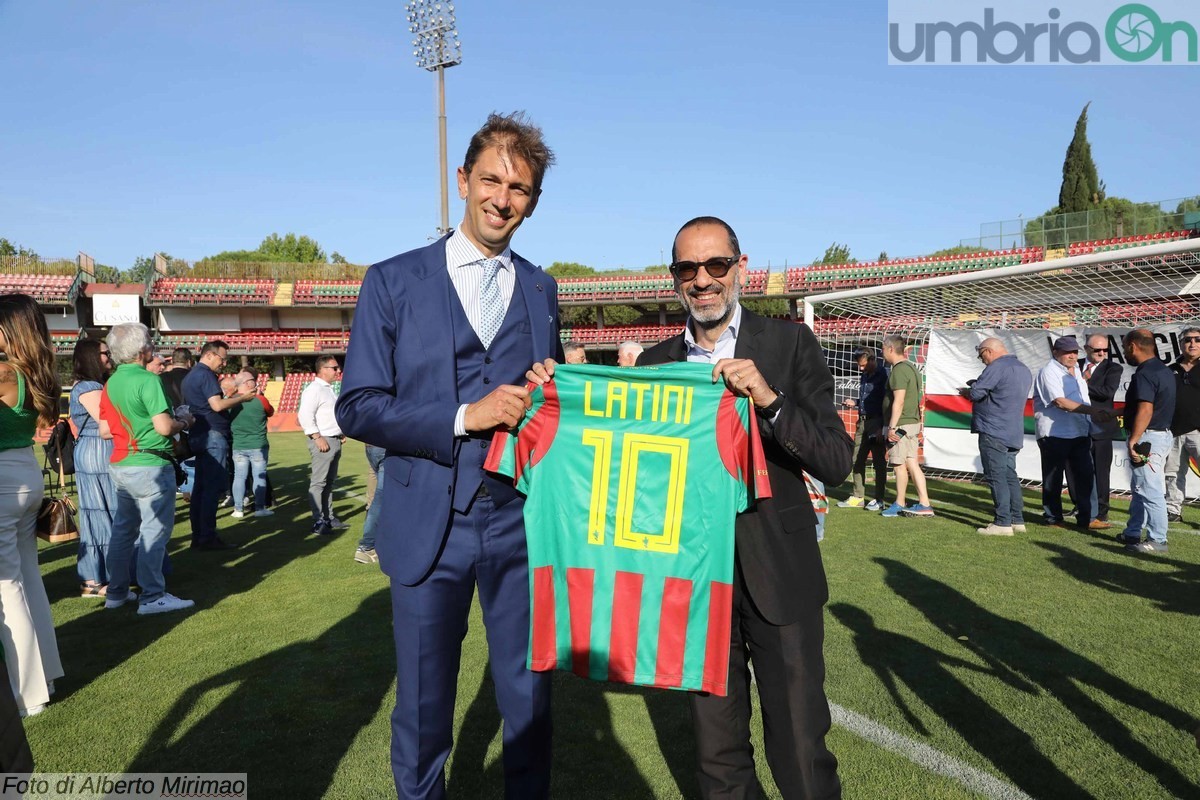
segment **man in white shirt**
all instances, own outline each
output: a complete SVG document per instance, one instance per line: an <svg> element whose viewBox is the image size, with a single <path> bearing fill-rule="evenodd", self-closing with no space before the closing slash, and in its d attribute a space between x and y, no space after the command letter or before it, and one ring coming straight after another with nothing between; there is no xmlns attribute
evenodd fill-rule
<svg viewBox="0 0 1200 800"><path fill-rule="evenodd" d="M1063 525L1062 495L1064 471L1068 462L1079 487L1093 487L1094 471L1090 446L1090 418L1093 414L1107 418L1102 411L1091 406L1087 383L1078 367L1079 346L1074 336L1056 338L1052 346L1052 359L1039 372L1034 382L1033 395L1037 442L1041 451L1043 522L1049 525ZM1076 499L1076 519L1080 527L1087 528L1094 519L1094 492L1080 491Z"/></svg>
<svg viewBox="0 0 1200 800"><path fill-rule="evenodd" d="M344 437L335 417L336 398L332 386L333 381L340 380L342 371L335 356L323 356L317 359L315 379L305 387L301 394L298 418L307 439L312 461L309 496L313 517L312 532L318 535L332 535L334 530L349 527L333 516L331 505L332 488L337 476Z"/></svg>

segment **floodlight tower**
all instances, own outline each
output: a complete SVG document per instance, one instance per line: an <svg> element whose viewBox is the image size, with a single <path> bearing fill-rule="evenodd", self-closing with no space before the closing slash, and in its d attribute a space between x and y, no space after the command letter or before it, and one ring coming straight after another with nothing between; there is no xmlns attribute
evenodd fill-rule
<svg viewBox="0 0 1200 800"><path fill-rule="evenodd" d="M437 74L437 96L441 200L441 222L438 234L449 232L448 179L445 102L445 68L460 64L462 59L453 5L439 0L410 0L407 7L410 32L414 34L413 47L417 66Z"/></svg>

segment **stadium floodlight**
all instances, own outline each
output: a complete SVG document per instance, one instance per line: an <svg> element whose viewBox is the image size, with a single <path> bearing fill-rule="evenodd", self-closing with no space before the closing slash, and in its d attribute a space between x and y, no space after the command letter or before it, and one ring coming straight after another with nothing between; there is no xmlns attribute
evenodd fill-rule
<svg viewBox="0 0 1200 800"><path fill-rule="evenodd" d="M444 234L449 231L449 206L445 103L445 69L462 63L461 45L457 31L454 5L440 0L411 0L406 6L410 32L414 35L413 54L418 67L437 74L437 98L441 203L441 222L438 234Z"/></svg>

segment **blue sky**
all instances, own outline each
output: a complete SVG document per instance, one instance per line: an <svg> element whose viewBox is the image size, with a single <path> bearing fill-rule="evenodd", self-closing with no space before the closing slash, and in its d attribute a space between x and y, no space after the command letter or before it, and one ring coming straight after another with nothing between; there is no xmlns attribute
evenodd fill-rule
<svg viewBox="0 0 1200 800"><path fill-rule="evenodd" d="M588 3L545 0L456 4L464 62L446 73L451 166L490 110L525 109L542 127L559 160L547 177L540 206L514 239L515 249L536 262L575 261L605 269L659 263L680 223L699 214L721 215L736 228L753 266L808 263L836 239L861 259L926 253L979 234L979 223L1040 214L1056 203L1063 155L1080 108L1091 100L1089 133L1096 161L1110 194L1153 201L1200 193L1195 107L1200 99L1200 67L888 67L886 3L813 4L767 0L746 7L704 0ZM0 0L0 235L49 256L73 256L79 250L120 269L155 250L194 260L228 249L253 249L270 232L307 234L356 263L370 263L427 242L439 222L434 77L414 65L403 2L177 2ZM451 222L463 213L452 183Z"/></svg>

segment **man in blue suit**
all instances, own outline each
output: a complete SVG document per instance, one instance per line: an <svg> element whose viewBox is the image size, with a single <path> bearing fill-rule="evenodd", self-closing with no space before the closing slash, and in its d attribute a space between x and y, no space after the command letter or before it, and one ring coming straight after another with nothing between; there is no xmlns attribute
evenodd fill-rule
<svg viewBox="0 0 1200 800"><path fill-rule="evenodd" d="M560 355L555 281L508 247L514 232L536 207L544 174L554 159L538 128L518 114L492 115L471 140L456 180L466 208L461 228L433 244L380 262L368 269L359 295L336 417L344 434L387 450L382 490L387 516L378 529L376 548L382 569L391 577L394 634L398 665L397 701L392 717L392 766L399 798L444 798L444 764L450 752L458 668L473 594L478 585L503 733L505 789L507 798L548 798L551 754L550 675L525 669L530 623L527 555L523 522L523 498L509 485L484 473L482 467L494 430L518 423L530 403L523 376L532 363Z"/></svg>

